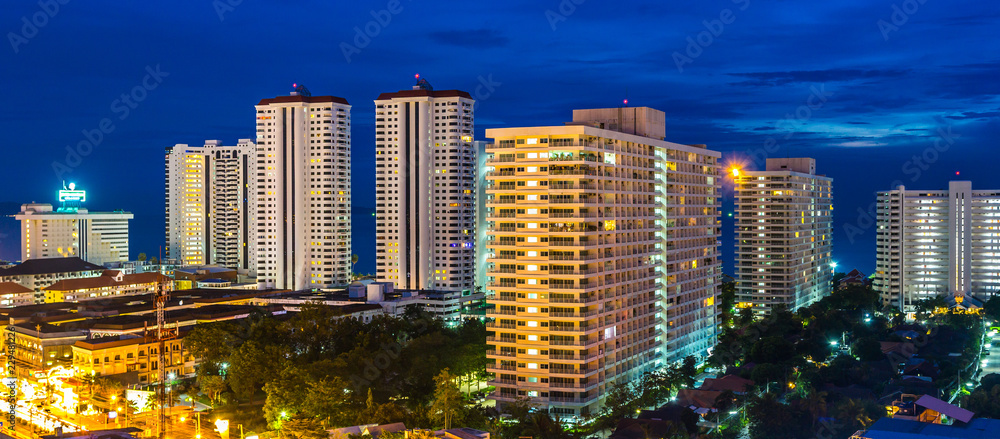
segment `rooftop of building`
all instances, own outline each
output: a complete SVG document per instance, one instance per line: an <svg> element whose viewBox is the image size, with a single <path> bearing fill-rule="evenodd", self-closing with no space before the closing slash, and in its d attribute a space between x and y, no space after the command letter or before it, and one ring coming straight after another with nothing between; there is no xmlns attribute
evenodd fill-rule
<svg viewBox="0 0 1000 439"><path fill-rule="evenodd" d="M265 105L289 103L308 103L312 104L319 103L334 103L346 105L350 105L345 98L333 96L315 96L294 95L280 96L273 98L262 99L257 105Z"/></svg>
<svg viewBox="0 0 1000 439"><path fill-rule="evenodd" d="M113 270L107 270L100 276L69 279L64 279L42 289L45 291L55 291L64 292L120 286L171 282L170 278L159 273L153 272L129 274L124 274L119 271Z"/></svg>
<svg viewBox="0 0 1000 439"><path fill-rule="evenodd" d="M32 293L32 290L14 282L0 282L0 295L11 294Z"/></svg>
<svg viewBox="0 0 1000 439"><path fill-rule="evenodd" d="M10 276L51 274L103 270L105 267L87 262L78 257L67 257L63 258L29 259L17 265L8 268L0 269L0 277Z"/></svg>
<svg viewBox="0 0 1000 439"><path fill-rule="evenodd" d="M995 438L1000 428L1000 420L984 418L976 418L967 424L957 423L953 425L948 425L928 423L912 420L884 417L875 422L866 432L857 436L861 438L870 439L944 439L952 438L979 439Z"/></svg>
<svg viewBox="0 0 1000 439"><path fill-rule="evenodd" d="M191 274L216 273L233 272L238 270L216 265L199 265L197 266L189 266L177 267L173 270L176 272L181 272Z"/></svg>
<svg viewBox="0 0 1000 439"><path fill-rule="evenodd" d="M164 320L168 323L174 323L194 320L199 321L209 321L222 320L248 314L254 309L262 308L249 305L208 305L203 307L168 310L164 312ZM151 328L156 326L156 316L152 313L136 314L110 316L94 320L90 327L94 330L113 330L124 331L147 327ZM281 306L270 306L262 309L271 313L285 311Z"/></svg>
<svg viewBox="0 0 1000 439"><path fill-rule="evenodd" d="M467 92L459 90L436 90L417 89L413 90L401 90L397 92L382 93L377 97L376 101L387 100L402 98L427 97L437 98L454 97L473 99L471 95Z"/></svg>
<svg viewBox="0 0 1000 439"><path fill-rule="evenodd" d="M11 308L0 308L0 317L24 321L28 320L55 323L94 317L103 317L124 314L134 314L149 313L155 311L155 304L145 295L134 295L132 296L110 296L82 302L65 302L28 305ZM211 289L195 289L172 291L165 307L168 310L179 307L192 305L196 307L227 302L240 301L282 293L288 290L253 290L213 288Z"/></svg>

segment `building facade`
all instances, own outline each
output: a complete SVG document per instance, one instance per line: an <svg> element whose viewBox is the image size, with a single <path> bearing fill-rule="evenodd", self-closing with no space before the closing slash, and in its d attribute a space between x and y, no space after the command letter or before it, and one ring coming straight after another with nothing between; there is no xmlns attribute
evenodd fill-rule
<svg viewBox="0 0 1000 439"><path fill-rule="evenodd" d="M90 212L85 208L64 206L54 210L52 204L42 203L22 204L21 211L14 216L20 222L21 236L21 260L50 258L79 257L89 262L100 264L129 261L129 220L133 218L132 213L122 211L108 212Z"/></svg>
<svg viewBox="0 0 1000 439"><path fill-rule="evenodd" d="M68 257L66 258L51 258L27 260L20 264L6 268L0 270L0 283L15 283L31 291L33 298L32 303L45 303L45 288L63 280L96 277L101 276L105 271L104 267L87 262L78 257ZM22 304L27 298L27 293L20 292L9 300L17 300L9 305Z"/></svg>
<svg viewBox="0 0 1000 439"><path fill-rule="evenodd" d="M172 291L173 280L168 277L155 272L132 274L125 274L119 271L109 270L97 277L87 277L61 280L43 288L46 303L77 302L102 299L115 296L150 295L163 291Z"/></svg>
<svg viewBox="0 0 1000 439"><path fill-rule="evenodd" d="M831 293L833 270L831 255L832 249L832 178L817 175L815 160L810 158L790 158L786 159L767 159L765 171L734 171L736 186L736 250L737 300L744 307L752 306L756 314L769 314L772 307L781 304L792 310L809 305Z"/></svg>
<svg viewBox="0 0 1000 439"><path fill-rule="evenodd" d="M487 352L495 378L490 384L498 388L492 396L501 406L523 396L558 415L573 416L597 412L610 389L638 378L642 373L689 355L705 355L714 342L718 312L715 302L721 278L719 258L719 154L704 147L665 142L665 113L648 108L574 110L573 122L564 126L488 129L486 135L495 142L488 146L486 202L488 300L491 305Z"/></svg>
<svg viewBox="0 0 1000 439"><path fill-rule="evenodd" d="M262 288L306 289L348 285L351 277L351 169L350 105L345 99L331 96L312 96L304 89L287 96L261 100L256 107L257 127L257 270L258 282Z"/></svg>
<svg viewBox="0 0 1000 439"><path fill-rule="evenodd" d="M476 219L475 215L477 150L473 147L474 101L467 92L455 90L434 91L424 79L410 90L381 94L375 102L376 110L376 258L377 280L391 282L399 289L432 289L442 291L458 291L471 294L475 287Z"/></svg>
<svg viewBox="0 0 1000 439"><path fill-rule="evenodd" d="M168 378L184 378L194 376L196 360L185 347L183 337L190 328L181 328L180 337L164 342L164 356L166 363L161 365L159 357L159 342L152 337L134 336L128 335L96 338L76 341L72 346L72 365L84 376L93 375L97 376L116 377L130 385L142 385L159 383L159 367L165 367Z"/></svg>
<svg viewBox="0 0 1000 439"><path fill-rule="evenodd" d="M906 312L912 312L917 301L941 295L960 298L970 296L985 301L1000 288L1000 190L973 190L970 181L951 181L947 191L908 190L903 185L893 190L878 193L877 216L877 261L874 288L881 293L884 304L894 306Z"/></svg>
<svg viewBox="0 0 1000 439"><path fill-rule="evenodd" d="M207 140L203 146L176 145L167 149L165 158L166 172L166 227L167 257L180 260L186 265L217 264L253 275L256 270L256 252L254 248L256 233L256 145L249 139L241 139L236 146L224 146L219 140Z"/></svg>

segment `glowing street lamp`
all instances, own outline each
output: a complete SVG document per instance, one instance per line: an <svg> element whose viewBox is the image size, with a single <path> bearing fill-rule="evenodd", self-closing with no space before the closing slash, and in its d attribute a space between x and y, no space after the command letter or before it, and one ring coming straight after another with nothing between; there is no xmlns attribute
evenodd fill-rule
<svg viewBox="0 0 1000 439"><path fill-rule="evenodd" d="M229 421L227 420L219 419L215 421L215 425L217 430L220 434L223 439L229 439Z"/></svg>

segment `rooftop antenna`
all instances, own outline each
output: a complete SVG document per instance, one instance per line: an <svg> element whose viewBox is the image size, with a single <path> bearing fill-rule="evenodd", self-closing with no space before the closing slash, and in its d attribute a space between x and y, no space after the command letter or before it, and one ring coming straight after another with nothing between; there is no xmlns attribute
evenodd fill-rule
<svg viewBox="0 0 1000 439"><path fill-rule="evenodd" d="M413 89L420 89L428 91L433 91L433 88L429 82L425 78L421 78L420 74L416 74L415 77L417 80L416 84Z"/></svg>
<svg viewBox="0 0 1000 439"><path fill-rule="evenodd" d="M293 83L293 87L294 91L293 95L295 95L307 97L311 97L311 92L302 84Z"/></svg>

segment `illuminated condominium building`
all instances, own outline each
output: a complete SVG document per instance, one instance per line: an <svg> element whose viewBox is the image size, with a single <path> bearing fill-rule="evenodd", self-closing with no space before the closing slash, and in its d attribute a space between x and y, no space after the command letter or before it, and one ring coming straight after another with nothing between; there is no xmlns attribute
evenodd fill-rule
<svg viewBox="0 0 1000 439"><path fill-rule="evenodd" d="M831 257L832 245L832 178L816 174L816 160L809 158L789 158L785 159L767 159L765 171L734 171L736 186L736 248L737 300L741 306L752 306L757 314L769 314L772 307L781 304L792 310L809 305L831 293L833 269Z"/></svg>
<svg viewBox="0 0 1000 439"><path fill-rule="evenodd" d="M255 213L255 201L256 151L254 143L249 139L241 139L236 146L225 146L216 140L207 140L204 146L176 145L165 150L166 228L167 257L181 261L183 265L197 265L216 264L248 273L256 272L256 255L253 249L253 238L256 234Z"/></svg>
<svg viewBox="0 0 1000 439"><path fill-rule="evenodd" d="M256 107L257 149L257 274L260 287L298 290L348 285L351 277L351 233L350 106L344 98L330 96L312 96L300 85L291 95L261 100Z"/></svg>
<svg viewBox="0 0 1000 439"><path fill-rule="evenodd" d="M474 290L476 221L475 197L477 153L473 145L473 100L467 92L455 90L435 90L422 78L413 89L381 94L376 101L376 256L377 280L392 283L399 289L432 289L442 291L460 291L468 295Z"/></svg>
<svg viewBox="0 0 1000 439"><path fill-rule="evenodd" d="M951 181L946 191L907 190L903 185L893 190L878 193L877 216L877 261L874 287L881 295L884 303L908 312L913 311L916 302L939 295L954 296L960 301L968 296L984 301L1000 289L1000 190L973 190L970 181Z"/></svg>
<svg viewBox="0 0 1000 439"><path fill-rule="evenodd" d="M488 231L487 289L492 291L487 352L496 392L491 396L502 405L523 396L563 417L597 412L611 388L635 380L644 372L690 355L704 355L714 343L717 313L715 301L721 278L719 258L719 153L703 147L665 142L665 113L649 108L574 109L573 121L564 126L488 129L485 134L495 142L488 145L486 219Z"/></svg>
<svg viewBox="0 0 1000 439"><path fill-rule="evenodd" d="M100 265L113 262L125 262L129 260L129 220L133 218L133 214L125 211L103 212L90 212L80 205L87 200L85 191L75 189L74 184L58 192L62 206L55 210L51 204L43 203L30 203L22 205L21 210L15 217L20 222L21 236L21 260L52 258L77 257L91 263Z"/></svg>

